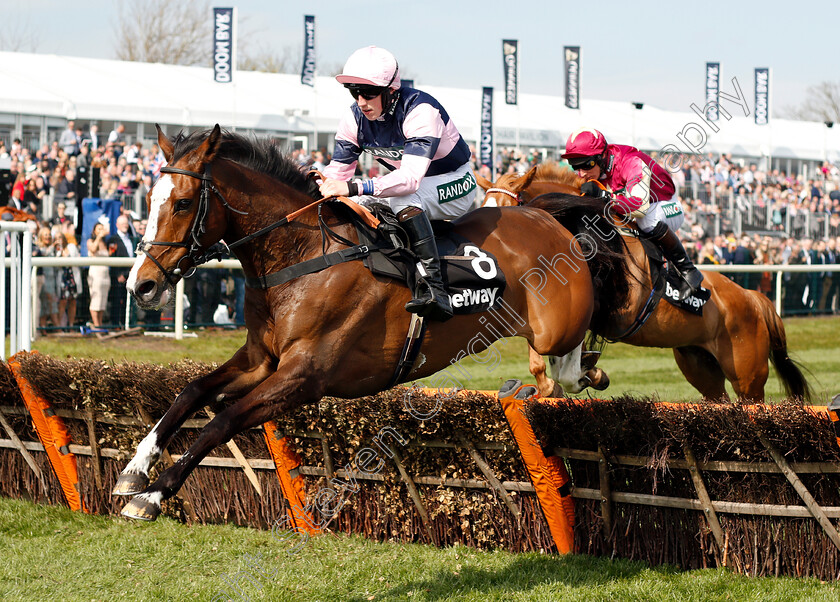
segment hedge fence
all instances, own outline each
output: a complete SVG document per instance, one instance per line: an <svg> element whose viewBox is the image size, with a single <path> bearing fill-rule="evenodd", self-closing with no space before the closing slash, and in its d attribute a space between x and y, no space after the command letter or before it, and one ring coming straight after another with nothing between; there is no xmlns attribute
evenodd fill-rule
<svg viewBox="0 0 840 602"><path fill-rule="evenodd" d="M438 546L458 544L515 551L575 552L673 564L686 569L723 565L748 575L815 576L823 580L840 578L840 538L834 526L840 514L840 449L828 411L790 401L774 406L657 403L649 399L543 400L530 397L504 411L495 394L470 391L446 398L428 391L395 388L376 395L350 400L327 398L238 436L206 457L176 497L164 504L164 514L186 522L227 522L267 529L281 522L299 529L363 534L378 541L426 542ZM22 352L0 369L0 494L52 504L71 504L76 491L78 508L100 514L118 514L127 499L110 495L117 477L138 444L184 386L213 367L186 361L168 366L55 358ZM197 412L170 444L163 466L181 456L218 407ZM46 440L33 424L36 413L65 426L68 442ZM70 460L78 473L69 491L56 476ZM59 449L60 461L45 453L45 444ZM42 399L46 410L32 410L32 396ZM557 533L568 525L568 546ZM549 499L574 501L574 509Z"/></svg>

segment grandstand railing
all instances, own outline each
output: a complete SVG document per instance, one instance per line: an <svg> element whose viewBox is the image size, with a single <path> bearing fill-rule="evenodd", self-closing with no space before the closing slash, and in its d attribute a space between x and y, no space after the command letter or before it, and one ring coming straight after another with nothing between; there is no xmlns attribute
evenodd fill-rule
<svg viewBox="0 0 840 602"><path fill-rule="evenodd" d="M778 207L770 200L760 200L758 193L736 194L730 190L723 194L709 194L702 185L697 189L689 185L680 187L679 194L684 199L698 199L717 208L715 211L694 211L694 221L703 228L707 236L717 236L730 230L739 236L746 231L777 231L796 238L826 238L840 235L840 217L828 211L813 211L800 207L787 206Z"/></svg>
<svg viewBox="0 0 840 602"><path fill-rule="evenodd" d="M725 273L746 288L756 289L762 281L766 286L762 291L772 300L779 315L786 316L840 312L840 264L820 265L775 265L699 265L702 271ZM35 257L30 259L29 270L33 275L36 267L93 266L130 267L135 260L131 258L71 258ZM175 339L183 339L185 327L184 281L180 280L176 288L172 309L171 319L150 327L166 332ZM221 269L236 270L242 268L237 260L232 259L207 263L198 269ZM30 340L23 337L30 329L19 329L12 331L17 340L13 345L12 351L29 348ZM33 332L38 319L30 310L25 317L20 313L21 324L30 324ZM118 325L109 325L127 329L131 326L150 326L132 318ZM122 290L128 299L126 306L136 316L136 307L127 292ZM80 300L78 314L83 317L86 306ZM815 299L818 289L820 295L830 294L827 300ZM196 324L194 320L193 327L210 326L214 324ZM22 304L32 308L31 302ZM1 285L5 275L0 276Z"/></svg>

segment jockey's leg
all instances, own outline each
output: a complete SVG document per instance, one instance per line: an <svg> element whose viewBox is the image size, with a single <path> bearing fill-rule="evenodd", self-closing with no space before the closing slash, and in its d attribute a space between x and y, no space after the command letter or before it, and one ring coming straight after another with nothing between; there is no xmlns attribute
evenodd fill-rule
<svg viewBox="0 0 840 602"><path fill-rule="evenodd" d="M698 291L703 280L702 275L688 256L684 247L678 237L676 231L684 220L682 209L677 198L669 201L659 202L652 204L644 216L637 219L638 228L661 249L665 257L670 260L679 272L683 281L679 291L680 299L685 299ZM667 203L677 213L667 218L663 208Z"/></svg>
<svg viewBox="0 0 840 602"><path fill-rule="evenodd" d="M447 321L453 314L449 298L444 288L439 257L434 235L428 216L420 207L406 207L397 214L398 219L408 235L412 250L418 257L417 271L419 278L413 299L405 305L407 311L439 321Z"/></svg>

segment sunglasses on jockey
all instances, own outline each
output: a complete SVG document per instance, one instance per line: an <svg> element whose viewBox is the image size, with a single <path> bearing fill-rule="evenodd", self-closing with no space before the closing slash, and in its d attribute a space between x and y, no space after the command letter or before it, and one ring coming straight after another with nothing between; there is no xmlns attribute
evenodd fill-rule
<svg viewBox="0 0 840 602"><path fill-rule="evenodd" d="M574 158L569 158L568 161L569 165L575 170L587 170L591 169L598 164L597 157L576 157Z"/></svg>
<svg viewBox="0 0 840 602"><path fill-rule="evenodd" d="M385 92L387 88L383 87L360 84L348 84L344 86L350 93L353 99L355 100L360 96L364 99L369 101L376 98Z"/></svg>
<svg viewBox="0 0 840 602"><path fill-rule="evenodd" d="M364 99L369 101L374 99L386 92L396 77L399 70L398 63L396 63L395 69L388 83L384 86L376 86L368 84L345 84L345 88L349 91L354 101L360 96Z"/></svg>

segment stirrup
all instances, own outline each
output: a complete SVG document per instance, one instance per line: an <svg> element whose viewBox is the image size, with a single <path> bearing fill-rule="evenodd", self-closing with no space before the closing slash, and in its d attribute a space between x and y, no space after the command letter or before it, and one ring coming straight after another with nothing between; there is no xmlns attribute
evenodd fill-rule
<svg viewBox="0 0 840 602"><path fill-rule="evenodd" d="M679 288L679 300L682 301L699 292L703 279L702 273L695 267L695 268L686 272L679 272L682 281Z"/></svg>

